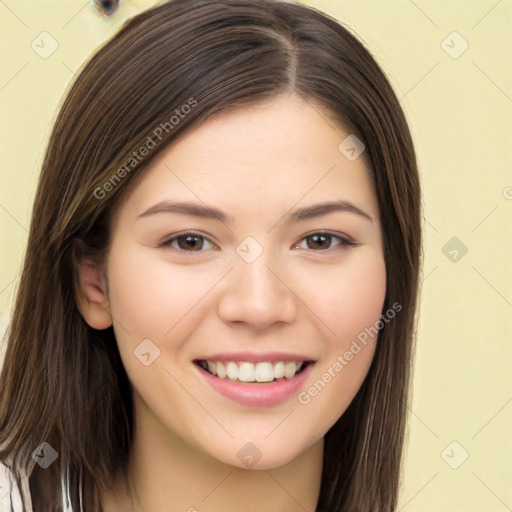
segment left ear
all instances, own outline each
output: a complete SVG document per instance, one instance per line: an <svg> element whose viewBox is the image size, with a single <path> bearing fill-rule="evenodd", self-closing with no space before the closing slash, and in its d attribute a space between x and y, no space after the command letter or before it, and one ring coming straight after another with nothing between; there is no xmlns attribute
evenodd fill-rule
<svg viewBox="0 0 512 512"><path fill-rule="evenodd" d="M78 264L79 284L75 299L79 310L84 319L92 328L100 330L105 329L113 325L107 292L107 281L101 270L91 262L87 260L83 260Z"/></svg>

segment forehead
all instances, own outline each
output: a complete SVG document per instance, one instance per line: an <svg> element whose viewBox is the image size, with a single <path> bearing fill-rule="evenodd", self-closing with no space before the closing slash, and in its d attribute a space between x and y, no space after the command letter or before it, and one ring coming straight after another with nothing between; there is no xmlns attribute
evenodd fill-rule
<svg viewBox="0 0 512 512"><path fill-rule="evenodd" d="M157 202L172 199L196 200L239 214L253 215L263 207L268 210L289 208L298 202L310 203L317 200L347 200L362 204L377 217L377 207L368 169L362 157L350 161L340 149L340 144L350 135L349 131L333 121L319 106L292 95L278 97L273 100L216 116L178 140L155 159L128 199L131 208L139 212Z"/></svg>

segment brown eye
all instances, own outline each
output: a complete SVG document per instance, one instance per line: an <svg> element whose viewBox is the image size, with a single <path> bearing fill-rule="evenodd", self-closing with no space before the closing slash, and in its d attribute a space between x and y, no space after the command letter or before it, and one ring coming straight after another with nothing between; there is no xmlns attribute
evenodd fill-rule
<svg viewBox="0 0 512 512"><path fill-rule="evenodd" d="M185 250L191 249L192 250L199 250L203 247L203 242L201 237L194 235L182 235L184 236L177 237L178 245L180 249Z"/></svg>
<svg viewBox="0 0 512 512"><path fill-rule="evenodd" d="M358 244L346 238L328 233L317 232L307 236L301 240L306 241L306 247L301 246L301 244L295 246L295 248L301 248L310 249L315 251L326 252L331 249L340 248L340 249L347 246L354 246ZM331 244L338 239L338 243Z"/></svg>
<svg viewBox="0 0 512 512"><path fill-rule="evenodd" d="M312 243L308 243L309 248L316 250L329 249L332 239L331 235L319 234L315 234L307 237L306 240Z"/></svg>
<svg viewBox="0 0 512 512"><path fill-rule="evenodd" d="M159 247L170 247L179 251L186 252L204 252L205 244L210 244L211 248L215 248L215 245L203 236L193 233L186 233L171 237L161 243ZM210 247L206 247L207 250Z"/></svg>

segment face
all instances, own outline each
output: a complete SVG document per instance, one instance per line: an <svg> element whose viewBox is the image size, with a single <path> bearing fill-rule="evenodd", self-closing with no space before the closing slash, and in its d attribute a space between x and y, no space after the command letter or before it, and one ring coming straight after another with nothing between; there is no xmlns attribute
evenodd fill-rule
<svg viewBox="0 0 512 512"><path fill-rule="evenodd" d="M179 445L240 468L248 467L248 457L259 458L255 469L272 469L290 462L318 442L344 412L364 380L373 357L377 338L366 333L380 318L387 286L378 207L364 158L348 159L338 147L350 133L335 125L318 109L294 96L284 96L267 103L210 120L162 153L115 212L106 272L109 304L121 356L134 390L137 421L147 421Z"/></svg>

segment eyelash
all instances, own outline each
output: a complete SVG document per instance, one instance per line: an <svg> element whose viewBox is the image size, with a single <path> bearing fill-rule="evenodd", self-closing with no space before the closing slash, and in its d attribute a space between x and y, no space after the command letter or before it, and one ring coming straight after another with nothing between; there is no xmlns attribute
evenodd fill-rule
<svg viewBox="0 0 512 512"><path fill-rule="evenodd" d="M312 249L308 250L319 253L326 252L330 252L338 247L340 251L342 248L353 247L357 246L358 244L345 237L326 231L316 231L305 236L300 240L299 244L295 244L295 246L300 244L302 241L315 235L321 235L328 236L332 238L336 238L340 240L339 244L333 248L316 250ZM207 237L193 232L184 232L173 235L172 237L162 241L158 247L170 247L172 243L178 239L190 235L205 240L214 245ZM185 250L178 248L172 248L181 253L199 253L206 252L203 250Z"/></svg>

